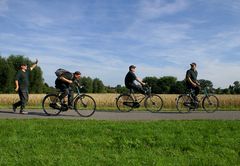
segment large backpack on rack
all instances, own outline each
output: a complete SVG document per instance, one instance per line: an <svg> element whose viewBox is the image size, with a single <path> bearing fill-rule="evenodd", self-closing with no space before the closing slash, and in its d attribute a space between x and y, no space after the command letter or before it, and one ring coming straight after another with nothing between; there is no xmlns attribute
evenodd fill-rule
<svg viewBox="0 0 240 166"><path fill-rule="evenodd" d="M56 70L55 73L57 77L57 79L55 81L55 86L57 89L61 89L62 87L62 85L66 85L67 83L62 81L60 78L61 77L63 77L67 79L72 80L73 77L73 73L70 72L64 69L59 68L59 69Z"/></svg>
<svg viewBox="0 0 240 166"><path fill-rule="evenodd" d="M57 69L55 73L58 78L62 76L65 78L70 80L73 79L73 73L70 72L64 69L60 68L58 69Z"/></svg>

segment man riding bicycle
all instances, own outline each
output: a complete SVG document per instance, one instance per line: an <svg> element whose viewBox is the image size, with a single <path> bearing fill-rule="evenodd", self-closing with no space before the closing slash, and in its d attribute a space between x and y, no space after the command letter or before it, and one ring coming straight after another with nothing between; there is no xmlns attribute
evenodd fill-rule
<svg viewBox="0 0 240 166"><path fill-rule="evenodd" d="M139 78L135 75L136 67L137 66L132 65L130 66L129 67L129 71L125 77L125 85L128 89L132 90L131 89L135 91L139 92L143 94L147 94L146 93L143 88L144 87L140 86L143 85L145 85L147 84L141 81L143 80ZM138 82L142 85L135 85L137 84L134 83L135 79Z"/></svg>
<svg viewBox="0 0 240 166"><path fill-rule="evenodd" d="M194 90L194 95L192 96L195 101L198 102L197 94L198 95L200 91L200 84L197 80L198 73L196 69L196 65L197 67L196 63L192 63L190 65L191 67L188 71L187 69L186 76L186 81L187 89L192 90Z"/></svg>
<svg viewBox="0 0 240 166"><path fill-rule="evenodd" d="M71 108L73 107L73 103L71 102L73 97L73 87L71 86L74 82L79 80L81 76L81 73L78 71L77 71L73 73L66 71L63 69L59 69L56 71L57 79L55 81L55 87L61 91L62 92L59 98L60 98L61 101L63 98L63 102L64 104L68 103L68 105L69 108ZM67 101L67 95L68 97L68 102Z"/></svg>

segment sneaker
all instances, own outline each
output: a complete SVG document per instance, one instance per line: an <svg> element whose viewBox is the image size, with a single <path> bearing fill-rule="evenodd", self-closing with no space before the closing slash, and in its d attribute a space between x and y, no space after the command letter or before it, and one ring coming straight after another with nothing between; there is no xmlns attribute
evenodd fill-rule
<svg viewBox="0 0 240 166"><path fill-rule="evenodd" d="M59 108L61 108L61 104L58 102L54 104Z"/></svg>
<svg viewBox="0 0 240 166"><path fill-rule="evenodd" d="M16 112L16 108L17 108L13 103L12 107L14 114Z"/></svg>
<svg viewBox="0 0 240 166"><path fill-rule="evenodd" d="M21 113L19 114L28 114L28 112L23 110L19 112Z"/></svg>
<svg viewBox="0 0 240 166"><path fill-rule="evenodd" d="M61 109L60 107L61 111L67 111L68 109L68 105L66 104L61 104Z"/></svg>
<svg viewBox="0 0 240 166"><path fill-rule="evenodd" d="M72 105L68 105L69 110L70 109L73 109L75 107Z"/></svg>

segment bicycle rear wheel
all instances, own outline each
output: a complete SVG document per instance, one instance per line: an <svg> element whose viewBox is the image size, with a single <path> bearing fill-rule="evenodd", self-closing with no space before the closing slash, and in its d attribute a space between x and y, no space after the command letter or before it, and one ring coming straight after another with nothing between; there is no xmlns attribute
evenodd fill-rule
<svg viewBox="0 0 240 166"><path fill-rule="evenodd" d="M75 99L74 104L74 108L75 110L80 116L85 117L89 117L93 115L96 109L96 103L94 99L90 96L85 94L83 94L79 96Z"/></svg>
<svg viewBox="0 0 240 166"><path fill-rule="evenodd" d="M132 111L132 110L134 107L134 101L131 95L127 94L121 94L116 100L116 105L119 111L124 112L128 112Z"/></svg>
<svg viewBox="0 0 240 166"><path fill-rule="evenodd" d="M209 96L205 96L202 103L202 106L205 111L210 113L214 112L218 109L219 105L219 101L217 97L213 95L207 95Z"/></svg>
<svg viewBox="0 0 240 166"><path fill-rule="evenodd" d="M178 111L182 113L188 113L190 111L191 105L191 97L185 94L184 95L180 95L177 99L177 101L176 106Z"/></svg>
<svg viewBox="0 0 240 166"><path fill-rule="evenodd" d="M148 111L153 112L153 113L161 111L161 110L163 106L163 101L162 99L159 95L153 94L149 96L145 99L144 105L147 110Z"/></svg>
<svg viewBox="0 0 240 166"><path fill-rule="evenodd" d="M54 116L58 115L61 111L60 108L61 110L61 102L57 94L49 94L45 96L42 102L42 107L44 112L48 115Z"/></svg>

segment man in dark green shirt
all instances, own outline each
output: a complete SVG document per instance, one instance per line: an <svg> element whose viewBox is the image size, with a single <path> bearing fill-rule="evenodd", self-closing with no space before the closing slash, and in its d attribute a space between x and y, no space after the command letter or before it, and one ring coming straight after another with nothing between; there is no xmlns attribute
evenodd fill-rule
<svg viewBox="0 0 240 166"><path fill-rule="evenodd" d="M20 112L21 114L25 114L29 113L23 110L28 101L28 93L29 81L29 77L30 71L34 69L37 65L38 61L37 59L36 61L29 69L28 67L25 63L21 64L20 70L17 73L15 79L15 87L16 85L15 91L17 91L19 95L20 101L16 102L18 103L13 104L13 111L16 112L16 108L20 106Z"/></svg>
<svg viewBox="0 0 240 166"><path fill-rule="evenodd" d="M198 101L197 96L199 94L200 90L200 84L197 80L198 73L196 69L196 65L197 67L196 63L192 63L190 64L191 68L186 72L186 80L187 88L189 89L193 89L195 93L193 97L194 99L194 100Z"/></svg>

